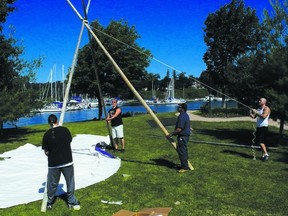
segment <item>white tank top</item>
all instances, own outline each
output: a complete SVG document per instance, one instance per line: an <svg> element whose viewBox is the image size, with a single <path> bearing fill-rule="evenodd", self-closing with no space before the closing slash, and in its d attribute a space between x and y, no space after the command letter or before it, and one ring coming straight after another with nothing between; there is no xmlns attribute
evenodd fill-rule
<svg viewBox="0 0 288 216"><path fill-rule="evenodd" d="M262 118L258 116L257 117L257 127L268 127L268 122L270 114L270 113L265 117L267 118ZM257 113L261 115L262 113L263 115L264 109L265 108L259 108L258 110L257 108Z"/></svg>

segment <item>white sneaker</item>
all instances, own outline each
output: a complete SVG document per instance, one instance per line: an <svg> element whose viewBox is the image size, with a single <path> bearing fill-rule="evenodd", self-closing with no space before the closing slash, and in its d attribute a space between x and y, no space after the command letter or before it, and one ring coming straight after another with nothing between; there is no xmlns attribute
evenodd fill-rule
<svg viewBox="0 0 288 216"><path fill-rule="evenodd" d="M78 203L72 204L68 203L68 208L73 208L73 210L80 210L81 208L80 203Z"/></svg>

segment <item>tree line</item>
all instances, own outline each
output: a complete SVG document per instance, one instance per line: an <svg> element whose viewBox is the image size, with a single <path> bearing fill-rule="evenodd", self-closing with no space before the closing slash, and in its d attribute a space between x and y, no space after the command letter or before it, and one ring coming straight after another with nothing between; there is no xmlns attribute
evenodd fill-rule
<svg viewBox="0 0 288 216"><path fill-rule="evenodd" d="M288 31L287 27L288 21L288 1L270 0L272 11L264 9L262 22L260 22L255 10L249 7L245 7L244 1L240 0L232 0L231 3L222 7L214 13L209 14L205 22L204 35L204 40L208 48L203 58L207 66L206 70L201 73L200 80L219 89L224 93L248 105L256 106L255 103L261 97L266 97L272 110L271 117L275 119L280 119L280 133L282 133L285 121L287 121L288 95L287 78L288 80Z"/></svg>
<svg viewBox="0 0 288 216"><path fill-rule="evenodd" d="M90 26L114 59L137 90L149 89L153 88L164 92L171 77L175 77L175 84L178 89L190 87L196 83L204 83L206 88L212 94L220 93L223 97L223 106L225 101L225 95L236 99L244 104L255 106L255 100L261 97L266 97L272 110L272 117L281 121L280 131L283 130L284 123L287 119L288 93L287 85L288 73L288 50L287 46L288 38L287 30L288 16L288 0L271 0L272 11L263 10L263 19L259 20L254 9L246 6L243 0L231 0L231 2L221 7L216 11L208 15L204 24L204 41L208 47L202 58L207 66L206 70L202 71L200 77L196 78L183 72L178 73L167 70L166 76L161 79L159 74L146 71L154 55L147 49L138 45L136 40L140 38L135 26L129 26L128 22L124 20L117 21L113 20L105 27L100 24L98 20L91 22ZM35 75L42 62L41 58L28 62L20 58L25 48L10 33L9 38L3 34L3 26L7 17L14 9L13 4L16 0L5 0L0 2L0 46L1 50L0 63L0 125L7 121L16 121L21 117L29 115L31 110L43 105L39 99L40 89L35 82ZM92 39L79 50L77 62L74 72L71 92L84 95L100 100L99 85L104 96L116 96L127 99L135 98L134 96L100 48L96 41Z"/></svg>

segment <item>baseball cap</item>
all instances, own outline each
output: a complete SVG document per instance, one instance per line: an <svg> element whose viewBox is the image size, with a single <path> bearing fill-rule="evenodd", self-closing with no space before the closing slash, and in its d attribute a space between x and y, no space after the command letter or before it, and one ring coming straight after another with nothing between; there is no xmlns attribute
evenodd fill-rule
<svg viewBox="0 0 288 216"><path fill-rule="evenodd" d="M187 104L185 103L181 103L177 105L179 106L177 107L179 107L185 110L186 112L187 110Z"/></svg>
<svg viewBox="0 0 288 216"><path fill-rule="evenodd" d="M55 124L57 122L57 118L56 115L52 114L50 114L48 118L48 124Z"/></svg>

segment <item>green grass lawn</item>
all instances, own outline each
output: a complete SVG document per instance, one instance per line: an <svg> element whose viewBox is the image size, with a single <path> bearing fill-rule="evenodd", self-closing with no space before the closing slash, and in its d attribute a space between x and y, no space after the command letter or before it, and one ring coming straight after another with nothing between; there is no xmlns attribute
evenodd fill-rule
<svg viewBox="0 0 288 216"><path fill-rule="evenodd" d="M254 150L257 157L254 161L252 148L245 148L219 145L223 143L237 144L251 146L253 135L253 124L249 122L196 122L192 120L191 125L193 129L193 133L190 139L198 142L189 141L189 159L196 170L186 173L178 174L175 169L179 163L177 153L165 138L163 132L157 127L153 128L146 122L152 118L148 115L142 115L123 119L126 143L126 153L114 153L121 158L121 167L112 177L94 185L76 191L76 195L81 203L81 210L77 212L67 208L65 202L59 198L56 202L52 211L47 211L45 215L85 215L110 216L121 209L137 211L143 208L162 207L172 207L169 216L236 215L258 216L271 215L283 216L288 215L288 169L287 164L288 160L287 141L278 144L278 128L269 127L270 140L269 144L275 148L269 151L270 159L266 163L259 160L261 154L259 149ZM3 138L0 145L0 153L13 149L27 143L41 145L42 136L49 125L40 125L15 129L5 129ZM73 136L80 134L88 134L107 135L107 129L104 121L89 121L77 123L68 123L64 124L71 130ZM0 210L0 215L44 215L40 211L41 201L30 203ZM101 203L101 200L118 201L122 200L123 205L112 205ZM175 117L174 113L156 114L160 119ZM168 131L172 131L175 126L167 126ZM215 145L207 144L207 142L217 143ZM129 174L128 178L122 175Z"/></svg>

